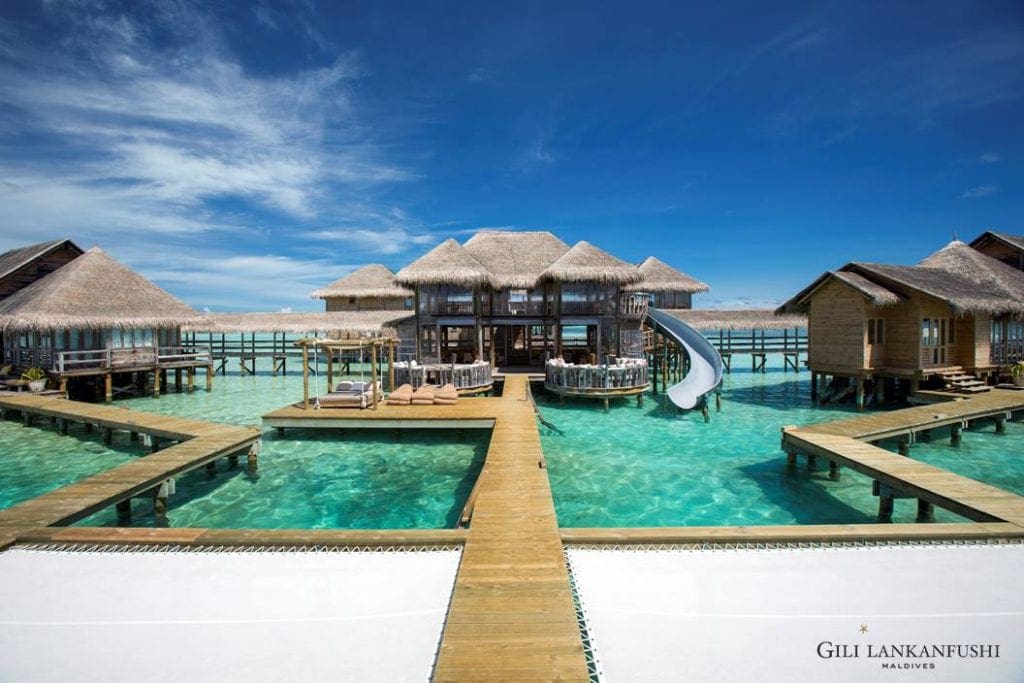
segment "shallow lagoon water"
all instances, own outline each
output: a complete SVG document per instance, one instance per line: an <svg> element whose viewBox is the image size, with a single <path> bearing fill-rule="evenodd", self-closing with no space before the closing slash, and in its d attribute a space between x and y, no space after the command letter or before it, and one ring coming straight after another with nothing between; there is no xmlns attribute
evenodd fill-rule
<svg viewBox="0 0 1024 683"><path fill-rule="evenodd" d="M597 402L566 401L565 405L537 390L537 399L547 420L559 427L564 435L540 428L560 525L606 527L863 523L876 521L877 505L867 478L845 469L840 482L829 481L827 469L787 471L779 446L780 428L854 416L851 408L813 408L809 396L809 375L770 367L765 374L738 369L724 379L722 413L711 412L710 425L698 413L682 414L664 408L662 397L648 396L641 409L632 401L618 401L606 415ZM171 526L228 528L451 528L481 467L489 438L488 431L295 430L280 435L267 430L257 478L250 477L243 466L231 470L223 460L212 478L200 469L178 479L168 516ZM11 421L0 423L0 452L12 455L0 461L0 506L7 506L142 455L142 448L119 433L110 449L79 427L72 427L75 438L60 437L51 426L27 428ZM176 393L118 401L120 407L241 425L259 425L262 414L302 398L301 374L294 371L287 376L218 374L212 392ZM1024 424L1008 422L1006 435L994 435L991 423L966 431L960 448L950 447L943 429L929 443L916 443L911 456L1024 495ZM896 500L895 521L913 521L917 509L913 500ZM133 513L137 525L152 525L151 503L136 500ZM85 525L117 523L112 509L80 522ZM937 521L965 521L955 515L936 509Z"/></svg>

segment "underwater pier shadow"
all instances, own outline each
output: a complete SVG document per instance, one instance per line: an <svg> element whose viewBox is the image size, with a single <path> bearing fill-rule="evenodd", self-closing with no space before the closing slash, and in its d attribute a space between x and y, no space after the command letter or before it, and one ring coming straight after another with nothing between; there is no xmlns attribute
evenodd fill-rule
<svg viewBox="0 0 1024 683"><path fill-rule="evenodd" d="M808 472L804 467L793 471L787 470L785 458L777 457L737 468L756 484L766 498L778 507L792 514L798 524L860 524L877 522L877 517L853 507L835 497L819 478L822 471ZM844 476L849 476L850 472L844 472Z"/></svg>

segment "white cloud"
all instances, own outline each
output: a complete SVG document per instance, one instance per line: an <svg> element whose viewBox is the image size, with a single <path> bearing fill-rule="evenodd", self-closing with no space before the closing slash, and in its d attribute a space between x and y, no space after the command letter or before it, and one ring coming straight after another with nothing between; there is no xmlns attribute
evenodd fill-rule
<svg viewBox="0 0 1024 683"><path fill-rule="evenodd" d="M994 153L984 153L977 158L980 163L987 164L997 163L997 162L1001 161L1001 155Z"/></svg>
<svg viewBox="0 0 1024 683"><path fill-rule="evenodd" d="M306 236L313 239L335 242L346 250L354 252L368 252L385 255L393 255L407 252L414 248L441 241L437 236L427 233L414 233L402 228L393 228L378 230L363 228L340 228L308 232Z"/></svg>
<svg viewBox="0 0 1024 683"><path fill-rule="evenodd" d="M961 198L970 199L974 199L984 197L993 194L999 190L998 186L992 185L981 185L967 190L961 194Z"/></svg>

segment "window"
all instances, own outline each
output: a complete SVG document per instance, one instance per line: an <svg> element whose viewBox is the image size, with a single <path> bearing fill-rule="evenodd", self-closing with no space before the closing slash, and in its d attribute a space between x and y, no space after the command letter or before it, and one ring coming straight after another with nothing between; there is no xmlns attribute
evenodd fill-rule
<svg viewBox="0 0 1024 683"><path fill-rule="evenodd" d="M879 319L867 319L867 329L868 345L883 345L885 342L885 338L884 319L877 318Z"/></svg>
<svg viewBox="0 0 1024 683"><path fill-rule="evenodd" d="M352 296L348 297L348 302L351 306L352 305L356 303L356 298L355 296Z"/></svg>

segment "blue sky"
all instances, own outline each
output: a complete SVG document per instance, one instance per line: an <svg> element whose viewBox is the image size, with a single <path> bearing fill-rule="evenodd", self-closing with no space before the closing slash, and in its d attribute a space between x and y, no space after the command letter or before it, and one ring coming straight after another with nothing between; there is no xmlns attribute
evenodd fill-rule
<svg viewBox="0 0 1024 683"><path fill-rule="evenodd" d="M318 309L308 292L369 261L400 267L450 235L462 238L481 226L551 230L570 243L583 238L632 262L653 254L710 284L713 291L696 299L696 307L767 306L788 297L822 271L852 260L913 263L957 235L968 239L985 229L1024 234L1024 6L1020 2L818 3L524 3L357 3L22 2L9 0L0 7L0 248L67 235L84 246L99 245L199 309L223 310Z"/></svg>

